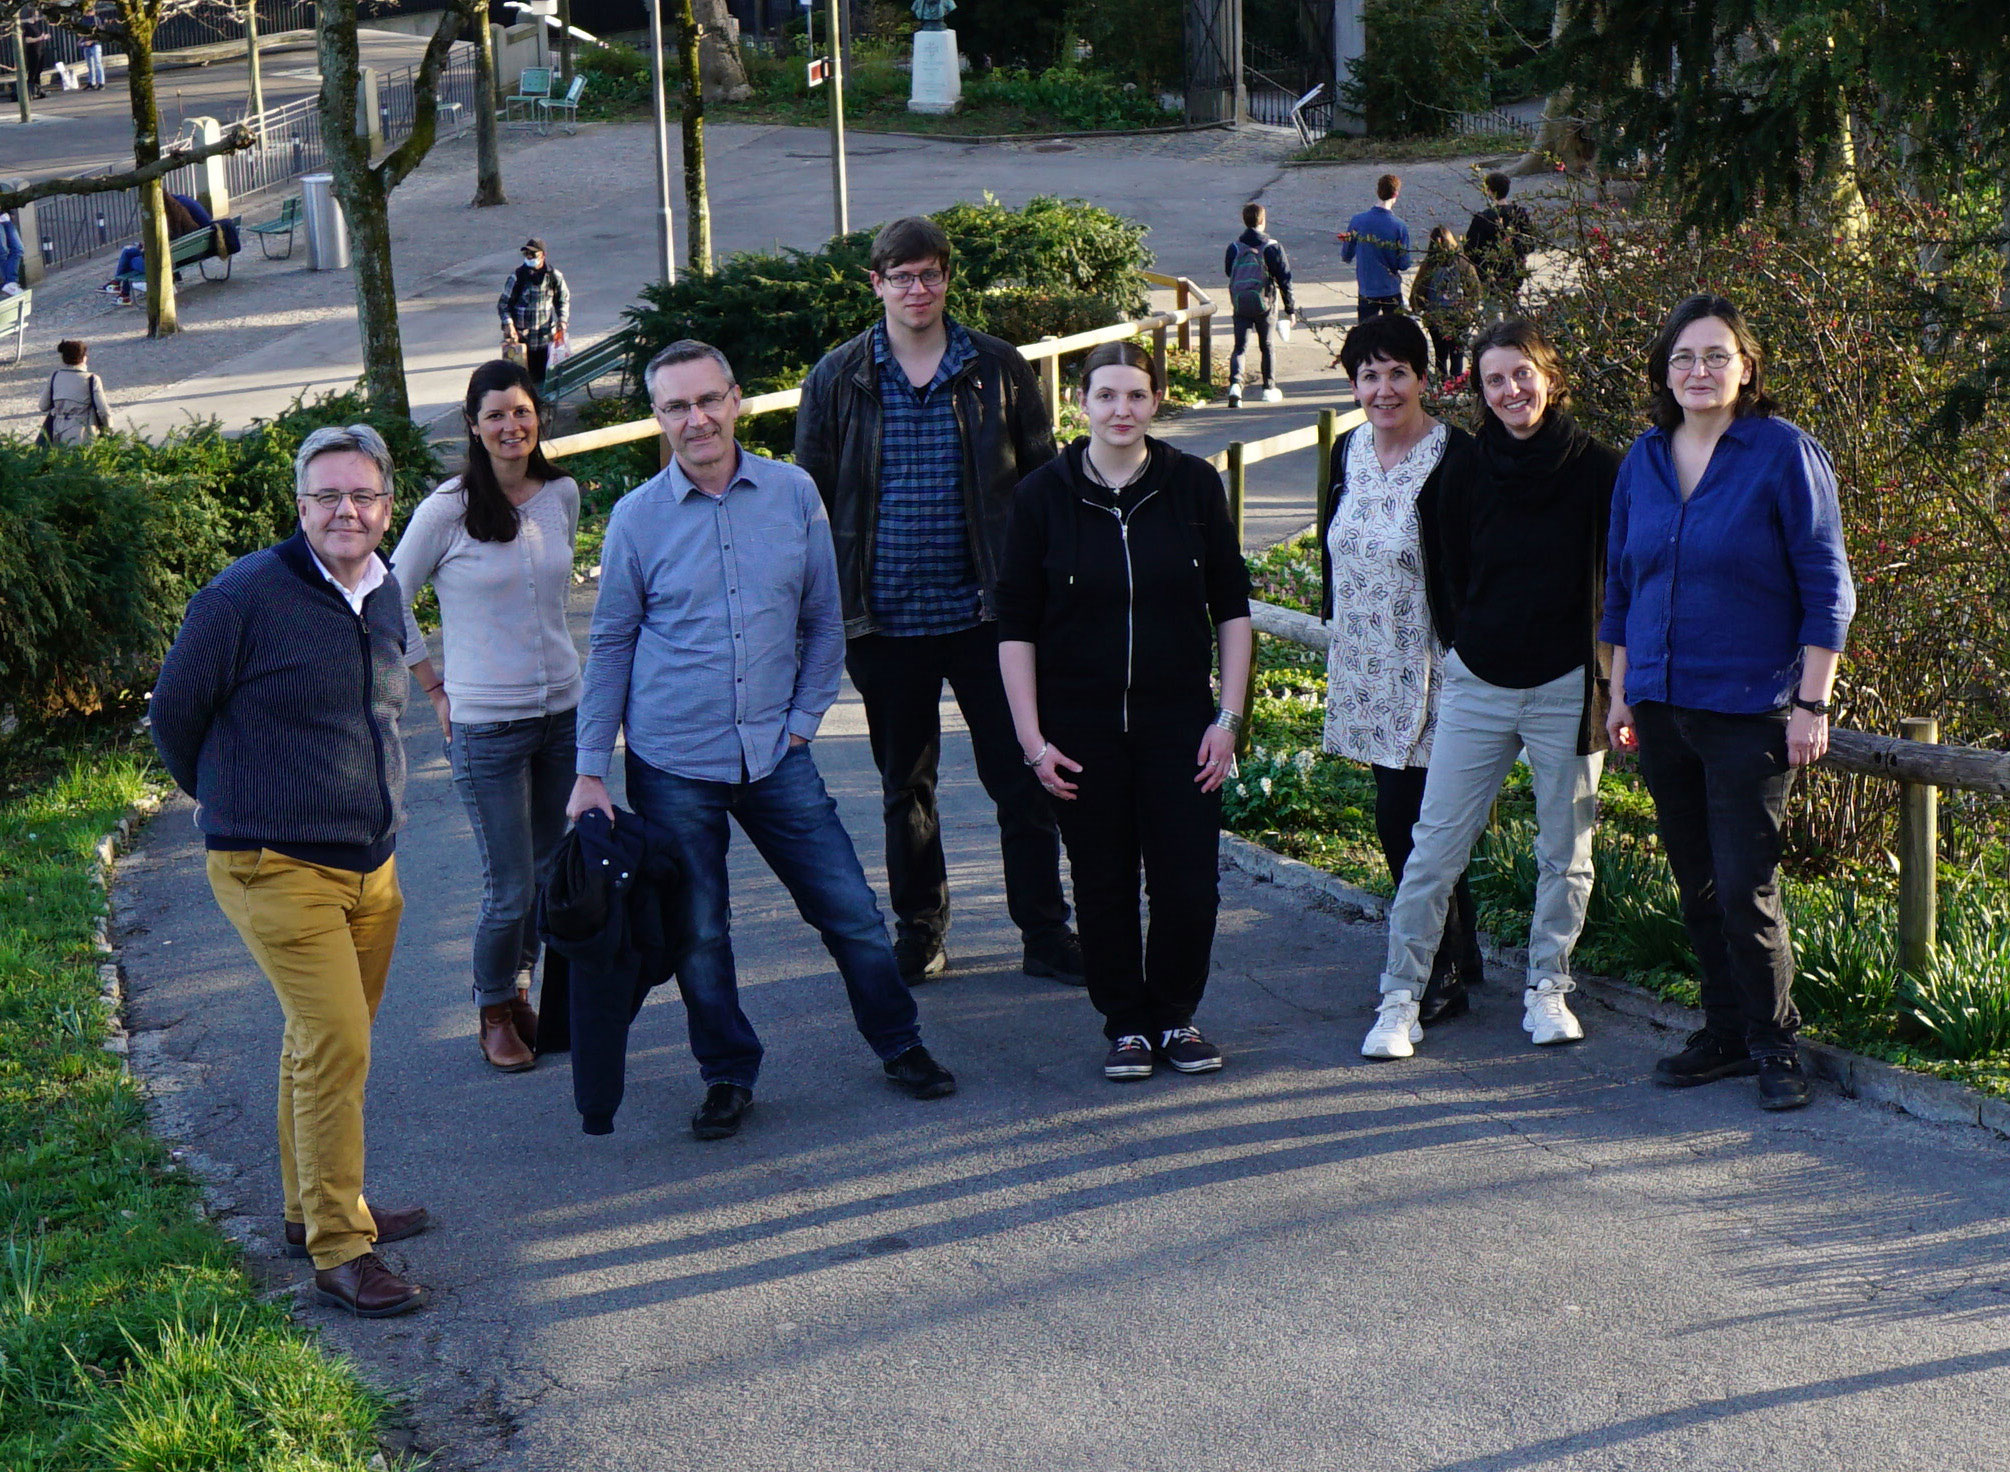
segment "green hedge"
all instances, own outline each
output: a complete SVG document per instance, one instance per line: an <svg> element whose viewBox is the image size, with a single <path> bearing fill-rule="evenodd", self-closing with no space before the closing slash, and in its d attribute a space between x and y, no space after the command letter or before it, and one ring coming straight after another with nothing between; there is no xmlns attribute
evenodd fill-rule
<svg viewBox="0 0 2010 1472"><path fill-rule="evenodd" d="M158 445L134 435L111 434L84 448L48 447L0 436L0 707L26 714L94 708L116 693L145 685L176 629L187 598L233 559L289 536L296 525L292 458L306 434L323 425L368 422L384 434L398 468L397 513L391 536L439 473L423 431L408 419L373 413L357 393L343 393L301 403L237 436L225 435L214 421L179 428Z"/></svg>

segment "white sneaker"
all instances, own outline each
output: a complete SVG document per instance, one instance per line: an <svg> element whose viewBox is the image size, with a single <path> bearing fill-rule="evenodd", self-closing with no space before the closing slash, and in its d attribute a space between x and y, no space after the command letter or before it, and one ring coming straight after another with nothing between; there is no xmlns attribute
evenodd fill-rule
<svg viewBox="0 0 2010 1472"><path fill-rule="evenodd" d="M1264 387L1262 391L1262 398L1265 403L1280 403L1284 397L1280 388L1274 385Z"/></svg>
<svg viewBox="0 0 2010 1472"><path fill-rule="evenodd" d="M1537 1046L1545 1046L1582 1040L1584 1034L1582 1026L1567 1004L1567 995L1575 987L1567 980L1545 978L1538 986L1524 989L1524 1028Z"/></svg>
<svg viewBox="0 0 2010 1472"><path fill-rule="evenodd" d="M1378 1011L1377 1020L1368 1033L1361 1050L1364 1057L1391 1059L1412 1057L1415 1045L1423 1039L1423 1030L1418 1021L1419 1003L1408 990L1396 990L1383 995Z"/></svg>
<svg viewBox="0 0 2010 1472"><path fill-rule="evenodd" d="M1229 386L1227 397L1227 406L1232 409L1239 409L1242 405L1243 391L1240 383Z"/></svg>

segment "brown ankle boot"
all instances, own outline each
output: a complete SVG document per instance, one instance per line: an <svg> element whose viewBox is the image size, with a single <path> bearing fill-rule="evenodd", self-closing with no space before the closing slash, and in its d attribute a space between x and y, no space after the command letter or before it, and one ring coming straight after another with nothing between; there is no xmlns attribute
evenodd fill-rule
<svg viewBox="0 0 2010 1472"><path fill-rule="evenodd" d="M506 1005L510 1008L515 1029L526 1048L535 1054L537 1043L538 1013L531 1003L527 991L518 989Z"/></svg>
<svg viewBox="0 0 2010 1472"><path fill-rule="evenodd" d="M518 1034L511 1005L506 1002L479 1008L479 1044L483 1055L492 1066L501 1071L516 1072L528 1070L534 1066L534 1057Z"/></svg>

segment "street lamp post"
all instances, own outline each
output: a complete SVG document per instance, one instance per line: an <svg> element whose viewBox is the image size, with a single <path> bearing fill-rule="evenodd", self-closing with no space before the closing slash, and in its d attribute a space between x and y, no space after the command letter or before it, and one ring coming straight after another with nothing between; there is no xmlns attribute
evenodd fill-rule
<svg viewBox="0 0 2010 1472"><path fill-rule="evenodd" d="M830 141L835 235L841 236L848 233L848 193L844 139L843 102L843 61L841 50L840 0L827 0L827 18L828 73L830 112Z"/></svg>
<svg viewBox="0 0 2010 1472"><path fill-rule="evenodd" d="M662 0L649 0L650 41L659 205L658 232L663 281L673 284L676 280L666 95L663 54Z"/></svg>

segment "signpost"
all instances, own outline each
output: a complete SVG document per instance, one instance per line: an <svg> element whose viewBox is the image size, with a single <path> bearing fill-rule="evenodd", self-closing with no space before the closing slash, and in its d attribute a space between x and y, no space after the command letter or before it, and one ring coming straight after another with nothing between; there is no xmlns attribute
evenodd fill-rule
<svg viewBox="0 0 2010 1472"><path fill-rule="evenodd" d="M832 55L825 61L825 74L829 81L832 180L835 235L842 235L849 233L846 167L844 142L842 66L835 63L840 36L840 0L826 0L827 43Z"/></svg>

